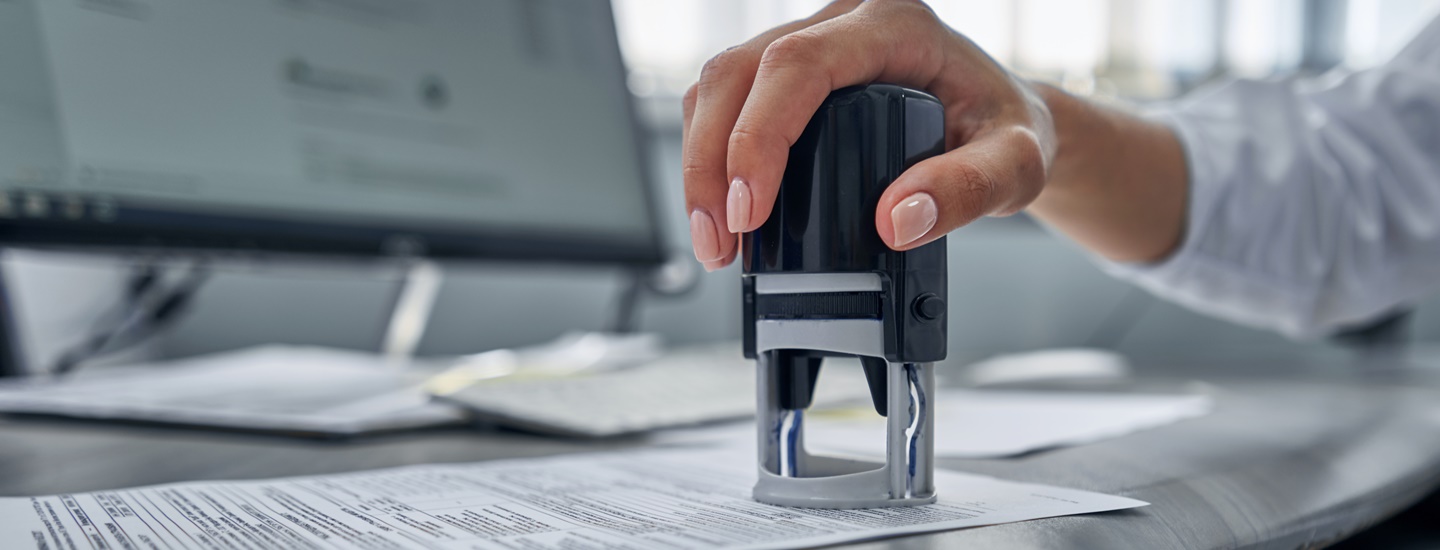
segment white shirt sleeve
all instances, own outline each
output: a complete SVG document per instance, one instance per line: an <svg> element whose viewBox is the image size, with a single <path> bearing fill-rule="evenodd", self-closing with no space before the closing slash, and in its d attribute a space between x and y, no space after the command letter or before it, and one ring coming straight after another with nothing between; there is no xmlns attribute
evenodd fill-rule
<svg viewBox="0 0 1440 550"><path fill-rule="evenodd" d="M1437 18L1386 65L1344 76L1305 81L1236 81L1187 99L1160 114L1175 131L1187 155L1190 186L1186 234L1180 247L1170 258L1151 265L1100 263L1112 273L1191 308L1247 325L1274 329L1294 337L1314 337L1361 324L1412 303L1440 286L1440 22Z"/></svg>

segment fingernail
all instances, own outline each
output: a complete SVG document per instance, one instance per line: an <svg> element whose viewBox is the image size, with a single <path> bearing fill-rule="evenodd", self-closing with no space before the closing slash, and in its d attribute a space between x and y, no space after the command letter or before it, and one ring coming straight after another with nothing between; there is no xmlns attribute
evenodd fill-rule
<svg viewBox="0 0 1440 550"><path fill-rule="evenodd" d="M924 236L934 227L938 218L938 209L932 197L926 193L916 193L906 198L893 208L891 214L894 231L894 239L893 246L902 246L912 242Z"/></svg>
<svg viewBox="0 0 1440 550"><path fill-rule="evenodd" d="M727 216L728 228L731 233L740 233L745 231L749 225L751 213L751 200L752 194L748 184L741 178L737 177L732 180L727 197Z"/></svg>
<svg viewBox="0 0 1440 550"><path fill-rule="evenodd" d="M721 259L718 237L718 229L712 217L702 209L694 209L690 217L690 229L694 251L697 260L703 263Z"/></svg>
<svg viewBox="0 0 1440 550"><path fill-rule="evenodd" d="M716 271L725 267L725 264L720 260L714 260L716 261L703 262L702 265L704 269L708 272L712 272Z"/></svg>

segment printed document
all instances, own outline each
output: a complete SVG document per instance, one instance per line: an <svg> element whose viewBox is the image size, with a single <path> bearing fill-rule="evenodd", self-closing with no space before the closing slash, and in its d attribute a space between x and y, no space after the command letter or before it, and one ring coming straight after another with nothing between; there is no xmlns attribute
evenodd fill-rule
<svg viewBox="0 0 1440 550"><path fill-rule="evenodd" d="M754 456L734 448L651 450L452 465L415 466L346 474L258 481L190 483L39 497L0 499L0 547L47 549L132 548L456 548L681 549L805 547L1144 506L1144 502L1127 498L938 470L939 503L923 507L856 510L823 510L776 507L755 502L748 495L754 480Z"/></svg>

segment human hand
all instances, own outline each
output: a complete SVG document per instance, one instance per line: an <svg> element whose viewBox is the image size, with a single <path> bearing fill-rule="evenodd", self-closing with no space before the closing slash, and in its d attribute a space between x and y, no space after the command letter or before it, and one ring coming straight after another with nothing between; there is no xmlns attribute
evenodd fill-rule
<svg viewBox="0 0 1440 550"><path fill-rule="evenodd" d="M876 231L895 250L913 249L985 215L1008 215L1020 211L1040 194L1058 147L1052 115L1037 90L1010 74L969 40L945 26L925 4L912 0L836 0L812 17L773 29L712 58L684 97L683 173L695 257L712 271L732 262L738 250L736 234L756 229L769 217L791 147L829 92L849 85L884 82L920 89L935 95L945 107L946 153L918 163L895 180L880 198L876 213Z"/></svg>

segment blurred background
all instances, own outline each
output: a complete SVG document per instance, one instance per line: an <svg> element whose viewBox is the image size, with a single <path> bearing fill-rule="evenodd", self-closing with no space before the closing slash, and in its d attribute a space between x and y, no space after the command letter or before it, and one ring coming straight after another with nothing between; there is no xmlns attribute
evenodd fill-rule
<svg viewBox="0 0 1440 550"><path fill-rule="evenodd" d="M930 4L943 19L1021 75L1059 83L1075 93L1146 102L1162 101L1228 78L1288 78L1365 68L1387 58L1440 9L1440 0L936 0ZM1116 349L1133 357L1204 356L1217 367L1262 364L1270 357L1346 354L1346 349L1331 340L1300 342L1196 315L1104 276L1081 250L1022 216L985 220L955 233L951 240L952 362L965 362L994 354L1051 347L1090 346ZM225 266L196 299L190 315L147 351L156 356L180 356L274 342L376 349L399 271L368 265L251 264ZM679 258L691 258L680 178L680 97L710 56L769 27L810 14L824 4L816 0L615 0L614 7L631 90L640 105L670 250ZM619 269L555 267L485 263L451 267L434 317L418 351L422 354L464 353L543 341L570 330L604 329L625 279ZM647 299L641 306L640 329L658 332L674 345L739 338L738 269L700 275L695 289L679 297ZM114 264L91 257L19 252L8 261L23 268L14 282L22 288L103 288L120 284ZM17 292L33 332L64 331L94 314L95 307L47 308L44 292ZM1406 329L1418 341L1440 340L1439 301L1420 305ZM58 350L73 334L33 335ZM563 316L545 304L569 304Z"/></svg>

